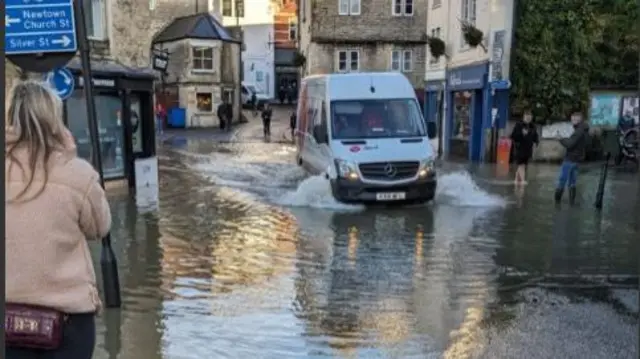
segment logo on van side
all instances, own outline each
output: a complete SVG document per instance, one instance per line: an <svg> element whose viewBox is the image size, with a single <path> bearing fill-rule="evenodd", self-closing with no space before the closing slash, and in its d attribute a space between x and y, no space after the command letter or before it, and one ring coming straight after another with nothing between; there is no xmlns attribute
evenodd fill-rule
<svg viewBox="0 0 640 359"><path fill-rule="evenodd" d="M349 148L350 152L355 153L359 152L361 148L358 146L353 146Z"/></svg>

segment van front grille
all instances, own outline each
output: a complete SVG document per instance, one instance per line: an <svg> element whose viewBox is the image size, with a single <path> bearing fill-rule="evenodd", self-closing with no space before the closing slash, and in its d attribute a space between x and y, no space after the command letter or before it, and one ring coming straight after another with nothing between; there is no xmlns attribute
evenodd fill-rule
<svg viewBox="0 0 640 359"><path fill-rule="evenodd" d="M417 174L419 166L419 161L407 161L405 162L385 162L363 163L359 165L360 172L364 178L374 180L384 180L391 181L412 178Z"/></svg>

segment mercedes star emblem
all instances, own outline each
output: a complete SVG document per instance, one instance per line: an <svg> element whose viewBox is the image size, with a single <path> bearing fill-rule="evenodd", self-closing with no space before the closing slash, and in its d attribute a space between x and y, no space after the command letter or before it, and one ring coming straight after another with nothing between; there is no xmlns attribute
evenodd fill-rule
<svg viewBox="0 0 640 359"><path fill-rule="evenodd" d="M386 174L389 178L391 178L395 177L397 173L397 169L391 164L390 163L385 166L384 170Z"/></svg>

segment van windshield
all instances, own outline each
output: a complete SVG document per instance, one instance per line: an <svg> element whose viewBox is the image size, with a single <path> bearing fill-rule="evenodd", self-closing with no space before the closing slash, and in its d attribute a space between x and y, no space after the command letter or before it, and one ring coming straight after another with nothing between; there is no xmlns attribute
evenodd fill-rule
<svg viewBox="0 0 640 359"><path fill-rule="evenodd" d="M426 131L420 110L415 99L377 99L375 100L343 100L331 102L332 122L332 139L339 139L395 138L404 137L419 137L426 136Z"/></svg>
<svg viewBox="0 0 640 359"><path fill-rule="evenodd" d="M251 92L256 94L260 94L262 92L255 87L256 86L250 85L245 85L247 89Z"/></svg>

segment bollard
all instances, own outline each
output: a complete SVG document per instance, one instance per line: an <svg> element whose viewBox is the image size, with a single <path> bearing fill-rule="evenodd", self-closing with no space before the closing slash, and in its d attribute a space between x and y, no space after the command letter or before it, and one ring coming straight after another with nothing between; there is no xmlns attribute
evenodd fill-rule
<svg viewBox="0 0 640 359"><path fill-rule="evenodd" d="M608 170L608 166L611 155L611 152L606 152L605 162L601 171L600 179L598 185L598 189L596 195L595 208L599 210L603 208L603 202L604 190L606 182Z"/></svg>

